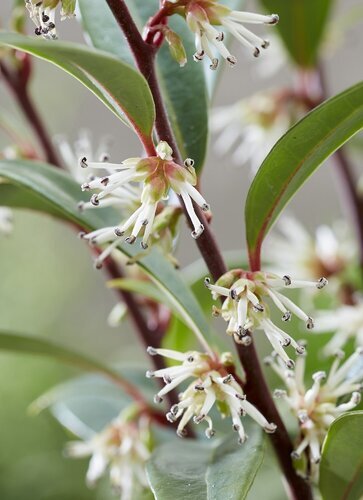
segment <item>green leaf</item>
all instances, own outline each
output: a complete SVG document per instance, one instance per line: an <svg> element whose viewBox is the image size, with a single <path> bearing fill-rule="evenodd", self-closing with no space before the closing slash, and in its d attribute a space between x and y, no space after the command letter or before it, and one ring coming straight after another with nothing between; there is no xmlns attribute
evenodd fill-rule
<svg viewBox="0 0 363 500"><path fill-rule="evenodd" d="M194 40L183 19L174 15L169 24L172 30L181 35L188 57L188 64L181 69L170 54L169 49L165 44L160 50L157 57L157 71L162 93L176 138L183 158L194 158L197 171L202 168L206 152L208 133L208 101L203 66L193 62L192 55L195 51ZM104 0L79 0L79 4L84 28L87 33L92 44L96 47L109 52L125 62L133 64L133 60L127 43L111 12L107 7ZM127 3L136 23L141 30L148 20L158 9L159 4L158 0L129 0Z"/></svg>
<svg viewBox="0 0 363 500"><path fill-rule="evenodd" d="M319 487L324 500L356 500L362 497L363 493L363 411L357 411L348 413L338 418L331 426L324 442L320 467L320 474Z"/></svg>
<svg viewBox="0 0 363 500"><path fill-rule="evenodd" d="M325 29L334 0L261 0L263 4L270 13L276 13L281 17L277 28L290 55L296 64L303 67L312 67L316 62L319 52L320 45L323 39Z"/></svg>
<svg viewBox="0 0 363 500"><path fill-rule="evenodd" d="M13 161L4 159L0 164L0 176L22 190L31 193L31 200L38 200L38 209L47 212L51 206L53 212L59 212L63 218L86 230L92 230L119 223L119 215L111 209L100 209L81 212L76 208L80 199L87 199L87 193L82 193L77 183L66 173L48 165L24 160ZM167 297L168 302L173 304L179 315L188 326L203 343L203 336L207 338L210 334L209 327L205 319L203 312L194 296L180 275L156 248L137 263L157 285ZM122 244L119 248L128 258L133 257L139 253L138 245ZM42 201L46 202L42 209L41 205ZM23 200L20 206L24 206Z"/></svg>
<svg viewBox="0 0 363 500"><path fill-rule="evenodd" d="M167 301L167 297L152 283L145 281L127 278L118 278L120 279L115 279L108 282L108 286L111 288L115 288L136 293L143 296L151 299L159 303L164 303ZM174 303L169 306L174 308Z"/></svg>
<svg viewBox="0 0 363 500"><path fill-rule="evenodd" d="M264 457L264 443L262 430L252 423L248 428L249 439L242 446L237 444L236 435L214 442L195 442L183 441L163 445L156 450L147 466L148 477L153 492L157 500L182 500L187 497L195 499L218 500L225 498L229 500L240 500L245 499Z"/></svg>
<svg viewBox="0 0 363 500"><path fill-rule="evenodd" d="M363 81L322 104L310 113L287 132L277 143L264 161L253 181L248 194L245 207L246 233L249 252L253 260L258 260L261 246L264 238L282 210L310 176L326 159L363 127Z"/></svg>
<svg viewBox="0 0 363 500"><path fill-rule="evenodd" d="M52 357L63 363L72 365L78 368L89 371L95 371L103 374L116 381L123 383L122 377L115 371L99 362L92 359L84 355L58 345L43 338L6 332L0 332L0 350L11 351L21 353Z"/></svg>
<svg viewBox="0 0 363 500"><path fill-rule="evenodd" d="M49 407L56 419L66 428L75 435L83 439L88 439L95 433L99 432L124 409L134 401L110 381L98 375L84 375L61 384L54 387L36 399L29 408L31 414L37 414ZM145 368L123 367L116 370L122 377L136 385L147 401L153 406L153 397L158 387L145 377Z"/></svg>
<svg viewBox="0 0 363 500"><path fill-rule="evenodd" d="M21 50L41 59L48 61L67 72L78 80L93 93L121 120L126 123L131 123L135 130L146 137L150 137L154 123L155 113L153 99L147 82L138 72L128 65L107 53L76 44L54 41L50 43L44 40L36 39L13 33L0 32L0 44ZM55 92L54 97L58 97Z"/></svg>

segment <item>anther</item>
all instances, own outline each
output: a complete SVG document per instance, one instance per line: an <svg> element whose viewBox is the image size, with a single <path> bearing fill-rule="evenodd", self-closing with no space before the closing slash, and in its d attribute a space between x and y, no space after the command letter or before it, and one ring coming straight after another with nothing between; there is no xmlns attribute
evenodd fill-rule
<svg viewBox="0 0 363 500"><path fill-rule="evenodd" d="M44 23L48 22L50 18L49 17L49 16L44 13L42 15L42 20Z"/></svg>
<svg viewBox="0 0 363 500"><path fill-rule="evenodd" d="M284 347L287 347L291 345L291 339L289 338L285 338L281 341L281 345Z"/></svg>
<svg viewBox="0 0 363 500"><path fill-rule="evenodd" d="M298 345L297 349L296 347L296 353L300 355L306 354L305 353L305 346L301 345Z"/></svg>
<svg viewBox="0 0 363 500"><path fill-rule="evenodd" d="M154 356L158 354L157 351L154 347L150 346L148 346L146 350L149 355Z"/></svg>
<svg viewBox="0 0 363 500"><path fill-rule="evenodd" d="M279 22L279 15L275 14L272 14L270 17L271 19L267 24L275 25L276 24Z"/></svg>
<svg viewBox="0 0 363 500"><path fill-rule="evenodd" d="M154 397L154 401L156 404L160 404L163 400L162 396L161 398L157 393Z"/></svg>
<svg viewBox="0 0 363 500"><path fill-rule="evenodd" d="M328 280L324 277L321 277L318 281L316 285L317 289L319 289L319 290L323 288L328 284Z"/></svg>
<svg viewBox="0 0 363 500"><path fill-rule="evenodd" d="M217 36L216 35L216 40L220 42L224 40L224 34L223 32L219 32Z"/></svg>
<svg viewBox="0 0 363 500"><path fill-rule="evenodd" d="M231 289L229 294L231 299L234 300L237 298L237 294L235 290L236 289Z"/></svg>
<svg viewBox="0 0 363 500"><path fill-rule="evenodd" d="M228 384L233 381L233 376L230 374L229 374L223 379L223 383L226 384Z"/></svg>
<svg viewBox="0 0 363 500"><path fill-rule="evenodd" d="M314 328L314 322L312 318L310 317L309 317L306 324L307 329L310 330Z"/></svg>
<svg viewBox="0 0 363 500"><path fill-rule="evenodd" d="M211 281L209 277L205 277L204 280L204 285L208 288L209 288Z"/></svg>
<svg viewBox="0 0 363 500"><path fill-rule="evenodd" d="M194 239L198 239L201 234L202 234L204 230L204 226L205 225L201 224L198 230L199 231L193 231L191 234L191 235Z"/></svg>
<svg viewBox="0 0 363 500"><path fill-rule="evenodd" d="M198 384L197 383L194 387L195 390L198 391L203 392L205 390L203 386Z"/></svg>
<svg viewBox="0 0 363 500"><path fill-rule="evenodd" d="M302 457L301 456L298 452L294 451L292 451L290 455L293 460L298 460Z"/></svg>
<svg viewBox="0 0 363 500"><path fill-rule="evenodd" d="M148 248L148 244L143 242L142 240L140 244L143 250L147 250Z"/></svg>
<svg viewBox="0 0 363 500"><path fill-rule="evenodd" d="M78 233L78 237L81 239L85 239L83 238L85 237L87 233L84 231L82 231Z"/></svg>
<svg viewBox="0 0 363 500"><path fill-rule="evenodd" d="M117 226L114 230L114 234L118 237L122 237L124 235L124 231L123 231L118 227Z"/></svg>
<svg viewBox="0 0 363 500"><path fill-rule="evenodd" d="M246 347L250 346L252 343L252 337L248 335L247 335L242 338L240 343Z"/></svg>
<svg viewBox="0 0 363 500"><path fill-rule="evenodd" d="M147 226L149 222L148 219L144 219L142 222L143 227L144 226Z"/></svg>
<svg viewBox="0 0 363 500"><path fill-rule="evenodd" d="M42 33L41 28L37 27L34 31L35 35L40 36Z"/></svg>
<svg viewBox="0 0 363 500"><path fill-rule="evenodd" d="M216 70L218 66L219 62L220 61L216 58L213 58L210 67L211 70Z"/></svg>
<svg viewBox="0 0 363 500"><path fill-rule="evenodd" d="M190 363L193 363L195 360L194 356L191 355L187 357L187 361Z"/></svg>
<svg viewBox="0 0 363 500"><path fill-rule="evenodd" d="M80 159L79 162L80 167L85 168L89 167L88 166L87 159L88 158L84 157Z"/></svg>
<svg viewBox="0 0 363 500"><path fill-rule="evenodd" d="M236 57L231 55L227 57L227 60L230 66L233 67L235 66L237 62L237 58Z"/></svg>
<svg viewBox="0 0 363 500"><path fill-rule="evenodd" d="M202 209L204 212L208 212L210 209L210 205L206 203L202 205Z"/></svg>
<svg viewBox="0 0 363 500"><path fill-rule="evenodd" d="M175 404L170 408L170 412L174 415L176 415L178 413L179 409L179 408L178 404Z"/></svg>
<svg viewBox="0 0 363 500"><path fill-rule="evenodd" d="M261 43L261 47L264 49L266 49L270 46L270 42L268 40L264 40L262 44Z"/></svg>
<svg viewBox="0 0 363 500"><path fill-rule="evenodd" d="M84 203L85 202L81 201L77 204L77 208L79 211L83 211L84 209Z"/></svg>
<svg viewBox="0 0 363 500"><path fill-rule="evenodd" d="M205 430L205 434L208 439L210 439L215 436L216 431L213 429L208 428Z"/></svg>
<svg viewBox="0 0 363 500"><path fill-rule="evenodd" d="M125 241L129 244L131 245L135 243L136 239L136 237L134 236L130 236L126 238Z"/></svg>
<svg viewBox="0 0 363 500"><path fill-rule="evenodd" d="M253 306L254 311L259 312L264 312L264 306L262 304L258 303Z"/></svg>
<svg viewBox="0 0 363 500"><path fill-rule="evenodd" d="M148 370L145 375L146 375L146 378L154 378L155 376L154 372L150 370Z"/></svg>
<svg viewBox="0 0 363 500"><path fill-rule="evenodd" d="M287 368L292 369L294 368L295 364L293 360L292 359L288 359L290 360L286 361L286 364Z"/></svg>
<svg viewBox="0 0 363 500"><path fill-rule="evenodd" d="M291 277L287 275L284 275L282 278L282 279L285 283L285 286L290 286L292 282Z"/></svg>
<svg viewBox="0 0 363 500"><path fill-rule="evenodd" d="M200 51L202 52L196 52L193 56L193 58L195 62L199 62L203 60L205 54L204 51Z"/></svg>
<svg viewBox="0 0 363 500"><path fill-rule="evenodd" d="M100 182L101 182L102 185L107 186L109 182L109 177L106 177L102 178Z"/></svg>
<svg viewBox="0 0 363 500"><path fill-rule="evenodd" d="M318 371L312 375L312 378L314 382L320 382L326 379L326 373L323 371Z"/></svg>
<svg viewBox="0 0 363 500"><path fill-rule="evenodd" d="M267 424L264 428L265 432L269 434L271 434L275 432L277 428L277 425L273 423L271 423Z"/></svg>
<svg viewBox="0 0 363 500"><path fill-rule="evenodd" d="M88 191L90 190L90 186L89 183L85 183L81 185L81 190L84 191Z"/></svg>
<svg viewBox="0 0 363 500"><path fill-rule="evenodd" d="M172 377L171 379L170 375L165 374L163 377L163 380L165 384L170 384L172 381Z"/></svg>
<svg viewBox="0 0 363 500"><path fill-rule="evenodd" d="M190 168L194 167L194 163L195 163L193 159L189 158L187 158L186 160L185 158L184 165L186 168Z"/></svg>
<svg viewBox="0 0 363 500"><path fill-rule="evenodd" d="M169 411L166 415L166 419L171 423L174 423L175 421L175 416L170 412Z"/></svg>
<svg viewBox="0 0 363 500"><path fill-rule="evenodd" d="M176 433L178 436L178 437L182 438L186 437L187 433L186 429L179 429L181 430L177 430Z"/></svg>
<svg viewBox="0 0 363 500"><path fill-rule="evenodd" d="M99 206L99 201L98 196L99 195L96 194L92 195L92 196L90 200L91 204L95 206Z"/></svg>
<svg viewBox="0 0 363 500"><path fill-rule="evenodd" d="M253 54L255 58L256 56L256 58L260 56L260 52L259 48L255 47L254 53Z"/></svg>
<svg viewBox="0 0 363 500"><path fill-rule="evenodd" d="M205 414L201 414L197 416L193 416L195 417L193 419L194 423L198 424L204 420L205 416Z"/></svg>
<svg viewBox="0 0 363 500"><path fill-rule="evenodd" d="M282 317L282 321L286 322L291 320L292 315L290 311L286 311L283 315Z"/></svg>

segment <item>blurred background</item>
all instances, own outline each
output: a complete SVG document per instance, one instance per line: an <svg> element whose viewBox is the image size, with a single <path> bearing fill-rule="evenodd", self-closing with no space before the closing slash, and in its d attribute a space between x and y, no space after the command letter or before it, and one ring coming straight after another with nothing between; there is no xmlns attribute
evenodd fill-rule
<svg viewBox="0 0 363 500"><path fill-rule="evenodd" d="M7 237L0 237L0 329L43 336L97 358L116 362L125 359L147 363L144 354L134 341L132 329L126 323L122 328L112 329L107 326L107 315L117 300L112 292L106 289L103 275L94 270L89 250L68 227L40 214L15 212L14 231ZM93 492L84 487L86 463L65 459L61 453L68 436L46 411L35 418L27 414L28 405L37 397L53 385L73 376L76 372L52 361L35 357L0 353L0 498L4 500L78 500L107 498L102 486ZM64 133L72 143L81 127L90 129L96 145L100 136L111 135L114 139L111 157L116 161L139 154L138 142L132 132L124 126L78 83L49 64L34 61L35 69L32 84L33 97L52 134ZM213 210L213 228L224 250L244 250L243 207L249 184L245 166L235 166L229 156L220 157L211 146L202 181L204 193ZM363 78L362 58L363 46L361 18L348 14L361 4L361 0L338 0L334 10L324 63L330 94L335 94ZM320 169L295 198L290 207L291 211L311 229L322 223L329 223L345 214L337 193L341 187L332 162ZM275 74L265 71L263 65L240 47L234 47L240 63L232 70L226 69L215 98L215 105L227 105L260 89L264 90L293 82L294 76L288 62ZM186 266L199 257L188 230L184 227L177 254L181 263ZM0 80L0 113L10 115L15 122L23 120L7 90ZM60 39L83 42L82 30L77 22L68 20L58 25ZM11 0L0 0L0 26L5 29L10 14ZM257 12L261 8L255 2L248 2L247 8ZM7 139L0 129L0 148L6 147ZM341 20L350 18L345 31L341 27ZM24 137L32 134L24 124Z"/></svg>

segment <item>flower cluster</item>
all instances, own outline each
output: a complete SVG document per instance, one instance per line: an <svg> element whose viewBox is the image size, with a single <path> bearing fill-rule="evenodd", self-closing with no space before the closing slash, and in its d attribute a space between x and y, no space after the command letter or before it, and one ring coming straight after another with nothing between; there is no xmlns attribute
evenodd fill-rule
<svg viewBox="0 0 363 500"><path fill-rule="evenodd" d="M92 487L109 469L111 483L115 490L120 492L120 500L130 500L142 492L142 489L148 487L148 483L145 470L145 464L150 456L150 447L149 420L142 416L137 420L128 418L124 412L107 426L103 431L93 437L88 442L76 441L68 444L67 453L70 457L79 458L91 456L86 478L88 486Z"/></svg>
<svg viewBox="0 0 363 500"><path fill-rule="evenodd" d="M355 296L356 303L353 305L344 305L333 311L326 311L322 312L317 316L316 325L316 332L320 333L327 332L335 332L329 342L324 347L324 353L327 355L331 355L337 350L343 348L349 339L354 338L356 345L361 346L363 345L363 298L360 294Z"/></svg>
<svg viewBox="0 0 363 500"><path fill-rule="evenodd" d="M264 416L248 401L241 387L230 372L233 367L230 353L225 353L220 356L192 351L184 353L171 350L149 347L147 352L151 355L159 355L180 362L178 365L154 371L147 371L148 378L158 377L163 378L166 385L155 395L155 402L161 402L166 394L188 379L193 378L193 380L179 396L180 402L171 407L166 417L171 423L180 419L177 429L177 434L182 438L186 433L186 426L193 419L194 423L198 424L204 421L207 425L205 433L208 438L214 437L215 431L210 413L211 409L216 406L223 411L222 416L231 416L233 428L239 435L239 442L243 443L247 438L241 418L247 414L267 432L272 434L276 429L276 425L268 422Z"/></svg>
<svg viewBox="0 0 363 500"><path fill-rule="evenodd" d="M225 37L224 32L218 30L215 26L219 26L223 29L229 32L242 44L253 51L254 56L258 57L260 53L260 48L265 49L269 46L269 42L259 37L243 26L244 23L249 24L262 24L273 25L277 23L279 18L276 14L268 15L262 15L253 13L234 11L223 5L219 4L217 0L180 0L173 2L168 2L176 4L174 11L182 15L185 19L190 29L195 34L195 40L196 52L194 56L194 61L201 61L206 56L210 59L211 63L210 68L214 70L218 67L219 60L214 54L213 48L232 66L236 65L237 59L229 51L224 42Z"/></svg>
<svg viewBox="0 0 363 500"><path fill-rule="evenodd" d="M223 156L233 151L232 158L237 166L249 164L254 175L255 174L270 150L296 119L297 110L295 105L282 95L278 95L275 91L256 94L248 99L244 99L232 105L225 106L215 109L212 116L211 125L212 131L218 136L215 145L216 150Z"/></svg>
<svg viewBox="0 0 363 500"><path fill-rule="evenodd" d="M356 254L355 246L347 230L347 226L339 223L333 227L322 225L317 228L313 237L295 217L285 215L277 225L278 232L271 236L266 247L266 257L269 264L275 272L281 272L283 266L294 269L297 275L305 276L309 279L316 279L323 275L330 279L339 276L355 258Z"/></svg>
<svg viewBox="0 0 363 500"><path fill-rule="evenodd" d="M292 289L310 287L321 289L327 284L326 278L321 278L317 281L307 281L293 280L287 275L281 277L271 273L261 272L248 272L239 269L228 272L224 275L213 285L209 278L205 278L205 284L212 294L214 300L220 297L225 298L221 309L214 308L215 315L221 315L224 320L228 322L227 333L233 336L236 342L246 345L250 344L251 338L248 332L258 329L263 330L272 347L291 369L294 363L286 354L284 347L292 345L298 354L304 353L304 347L296 342L293 338L273 323L270 316L268 300L282 313L282 321L289 321L293 314L306 323L307 329L311 330L314 326L313 319L309 316L292 301L278 290L285 288Z"/></svg>
<svg viewBox="0 0 363 500"><path fill-rule="evenodd" d="M192 200L205 211L209 211L209 206L195 187L197 180L193 160L186 159L183 167L173 161L171 147L165 142L161 140L156 149L157 156L142 158L130 158L119 164L89 162L85 156L80 161L81 167L109 172L101 177L96 177L82 185L83 191L98 190L92 197L89 204L80 206L86 208L93 206L100 207L113 205L118 206L131 202L136 205L130 216L118 226L106 227L82 236L93 244L100 245L108 242L112 242L100 256L96 265L101 266L103 261L116 247L122 240L132 245L138 236L142 234L141 246L144 250L148 248L150 237L160 240L160 231L167 229L171 230L170 237L175 236L173 230L180 215L180 210L174 207L166 212L162 202L167 200L170 192L181 196L194 228L192 236L197 239L205 228L197 216L193 206Z"/></svg>
<svg viewBox="0 0 363 500"><path fill-rule="evenodd" d="M360 392L363 375L359 361L363 355L363 349L361 347L341 365L341 360L344 354L338 351L328 374L322 371L317 372L312 376L313 384L308 390L304 383L305 365L305 356L300 356L297 360L295 370L291 371L285 367L277 356L270 357L265 360L286 385L286 390L275 390L275 397L283 398L298 421L300 430L299 442L292 454L293 459L299 459L306 450L311 463L316 465L320 460L321 454L320 449L329 427L336 418L345 412L350 410L359 404L361 397ZM351 398L346 401L347 395ZM360 365L360 370L356 368Z"/></svg>
<svg viewBox="0 0 363 500"><path fill-rule="evenodd" d="M42 36L47 39L56 39L57 35L55 21L55 14L59 3L61 6L60 16L61 14L61 20L73 16L76 5L76 0L25 0L25 4L30 16L30 18L36 26L35 31L35 35Z"/></svg>

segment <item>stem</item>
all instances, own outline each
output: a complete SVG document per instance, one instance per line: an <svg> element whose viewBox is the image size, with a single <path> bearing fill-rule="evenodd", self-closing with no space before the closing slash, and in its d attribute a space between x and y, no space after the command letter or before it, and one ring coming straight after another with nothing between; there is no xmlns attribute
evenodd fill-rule
<svg viewBox="0 0 363 500"><path fill-rule="evenodd" d="M15 97L27 120L34 132L38 140L42 147L46 160L55 166L60 167L60 162L57 154L48 135L42 119L36 109L28 92L27 85L22 83L15 73L10 72L6 66L0 61L0 72L9 88Z"/></svg>
<svg viewBox="0 0 363 500"><path fill-rule="evenodd" d="M254 346L253 344L247 348L238 347L240 359L245 371L248 382L246 386L246 393L248 397L265 416L269 421L277 424L278 428L275 434L271 435L271 440L278 458L282 470L290 487L291 497L295 500L310 500L312 496L310 487L294 470L291 459L292 446L286 429L279 415L265 380ZM114 16L125 36L133 53L137 66L148 82L154 99L156 110L156 120L155 127L159 138L167 141L174 151L174 156L177 163L182 164L182 160L169 121L164 105L156 75L154 62L155 58L155 48L146 43L142 38L124 1L125 0L106 0ZM205 227L205 231L196 241L202 256L214 280L216 280L228 270L213 234L202 212L198 207L195 211Z"/></svg>

